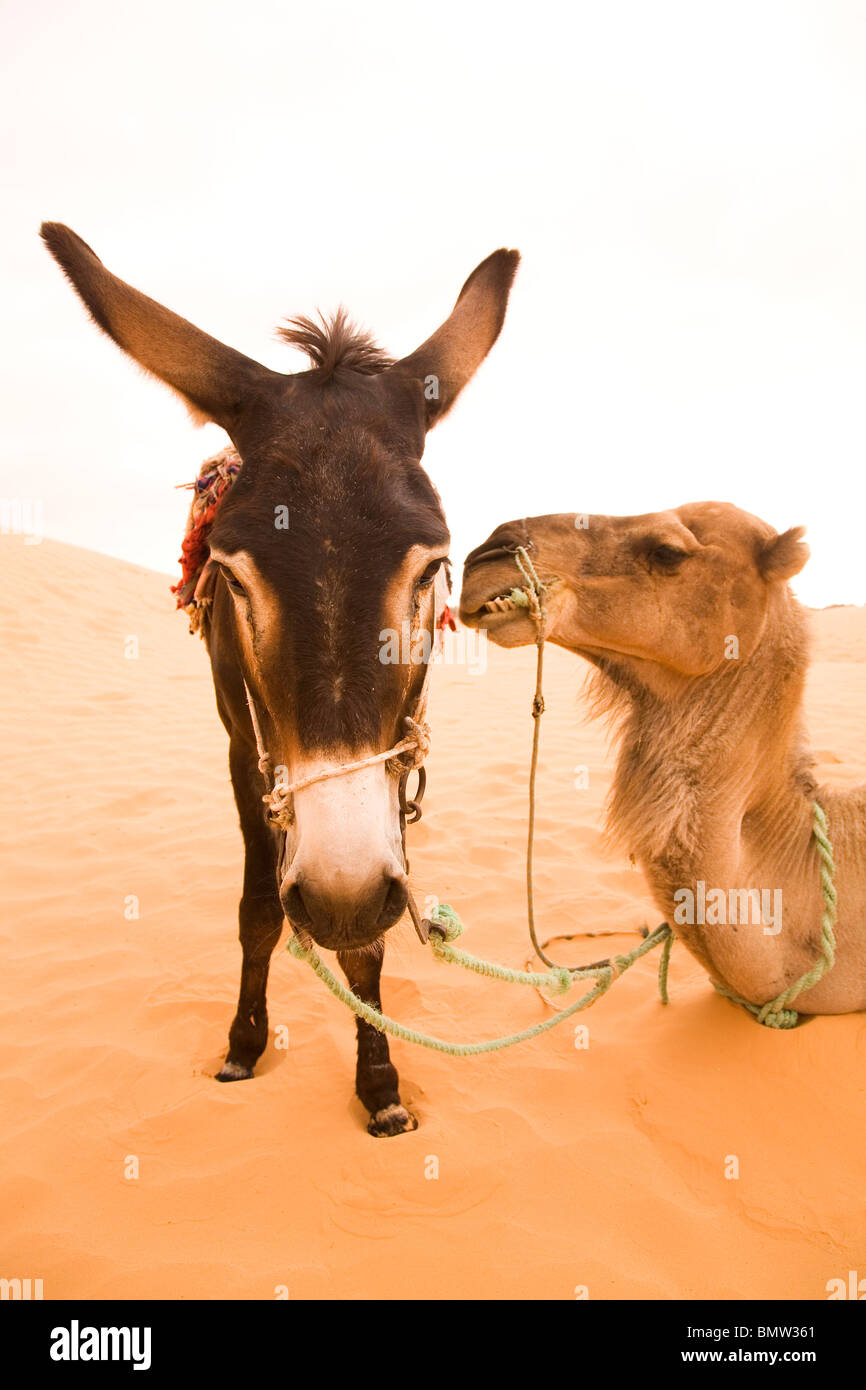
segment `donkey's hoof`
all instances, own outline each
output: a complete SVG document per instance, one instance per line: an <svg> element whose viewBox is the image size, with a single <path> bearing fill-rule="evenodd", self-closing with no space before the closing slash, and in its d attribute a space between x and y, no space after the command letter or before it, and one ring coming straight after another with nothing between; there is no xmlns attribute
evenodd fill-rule
<svg viewBox="0 0 866 1390"><path fill-rule="evenodd" d="M400 1104L392 1104L372 1114L366 1131L374 1137L390 1137L403 1133L411 1132L417 1129L418 1122L415 1116Z"/></svg>
<svg viewBox="0 0 866 1390"><path fill-rule="evenodd" d="M253 1067L247 1067L235 1062L226 1061L215 1079L221 1082L231 1082L249 1079L253 1078L254 1072Z"/></svg>

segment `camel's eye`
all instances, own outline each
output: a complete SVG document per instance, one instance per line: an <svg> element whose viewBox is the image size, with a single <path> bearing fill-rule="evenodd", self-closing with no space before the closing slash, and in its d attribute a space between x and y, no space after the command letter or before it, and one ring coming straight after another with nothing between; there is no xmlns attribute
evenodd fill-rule
<svg viewBox="0 0 866 1390"><path fill-rule="evenodd" d="M654 567L662 571L673 572L688 558L688 552L667 544L653 546L649 553L649 558Z"/></svg>

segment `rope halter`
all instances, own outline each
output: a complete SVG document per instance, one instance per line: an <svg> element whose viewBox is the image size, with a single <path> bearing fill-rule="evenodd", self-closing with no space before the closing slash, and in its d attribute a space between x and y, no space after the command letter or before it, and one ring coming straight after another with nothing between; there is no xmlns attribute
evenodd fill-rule
<svg viewBox="0 0 866 1390"><path fill-rule="evenodd" d="M399 776L421 766L429 753L431 732L427 722L406 716L403 721L408 731L405 737L389 749L352 762L334 764L313 775L299 778L288 784L275 779L272 760L265 746L254 699L245 679L244 688L256 742L259 768L264 778L267 790L262 799L265 804L268 823L277 829L286 830L294 821L292 798L296 792L306 787L385 762L390 775ZM419 706L425 698L423 689Z"/></svg>
<svg viewBox="0 0 866 1390"><path fill-rule="evenodd" d="M401 822L407 810L412 810L411 821L420 818L420 800L423 793L423 782L419 783L419 790L414 803L405 803L405 780L411 771L421 768L430 751L431 729L425 718L431 669L438 643L443 640L442 631L443 621L450 618L448 581L444 565L436 575L433 603L432 639L422 686L417 699L413 716L405 716L402 721L407 733L397 743L385 750L354 761L333 764L316 773L287 783L276 779L272 760L266 747L253 695L244 677L244 689L256 743L259 769L265 781L266 792L263 797L268 823L276 829L285 830L294 822L292 799L295 793L309 786L382 763L386 764L388 773L401 779L400 789Z"/></svg>

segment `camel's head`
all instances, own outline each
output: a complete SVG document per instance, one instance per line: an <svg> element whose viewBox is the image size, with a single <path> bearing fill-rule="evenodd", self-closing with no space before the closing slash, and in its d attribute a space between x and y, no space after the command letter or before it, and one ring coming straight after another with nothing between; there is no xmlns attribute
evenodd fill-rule
<svg viewBox="0 0 866 1390"><path fill-rule="evenodd" d="M635 517L565 514L529 518L502 525L466 559L460 613L463 623L485 629L498 645L510 647L534 642L537 629L529 610L509 596L525 584L514 555L518 547L525 547L545 588L546 638L604 667L628 668L652 685L706 675L734 655L744 660L756 650L775 595L787 594L786 581L801 570L809 555L799 527L780 534L765 522L727 503L704 502Z"/></svg>

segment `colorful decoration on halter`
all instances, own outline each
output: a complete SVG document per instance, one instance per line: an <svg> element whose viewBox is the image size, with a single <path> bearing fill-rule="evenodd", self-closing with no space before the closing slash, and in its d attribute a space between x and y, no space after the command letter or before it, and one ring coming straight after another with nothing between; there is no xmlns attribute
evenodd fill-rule
<svg viewBox="0 0 866 1390"><path fill-rule="evenodd" d="M438 631L443 633L447 628L454 632L456 631L456 624L453 612L450 606L446 604L439 615L435 625Z"/></svg>
<svg viewBox="0 0 866 1390"><path fill-rule="evenodd" d="M179 485L194 490L179 562L182 571L180 581L170 589L176 596L177 608L185 610L190 620L190 633L200 631L207 607L211 601L215 570L214 566L208 566L209 554L208 538L219 506L241 472L242 460L231 444L203 462L195 482ZM435 635L441 644L446 629L457 631L454 614L448 602L450 595L450 575L444 565L438 575L436 584Z"/></svg>
<svg viewBox="0 0 866 1390"><path fill-rule="evenodd" d="M210 601L209 585L202 584L209 556L208 538L218 508L225 494L233 485L241 471L242 461L233 446L228 446L203 462L195 482L180 485L194 490L180 560L182 574L179 583L172 586L172 591L177 597L177 607L184 610L190 618L190 632L200 630L205 608Z"/></svg>

